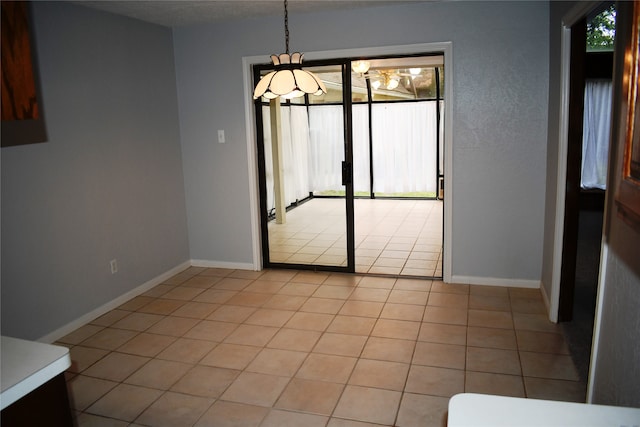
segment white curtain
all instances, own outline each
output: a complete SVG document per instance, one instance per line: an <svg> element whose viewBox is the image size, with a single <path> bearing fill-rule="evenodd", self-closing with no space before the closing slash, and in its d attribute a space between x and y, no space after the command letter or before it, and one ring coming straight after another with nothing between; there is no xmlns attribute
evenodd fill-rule
<svg viewBox="0 0 640 427"><path fill-rule="evenodd" d="M380 104L372 105L372 127L374 175L374 193L436 192L438 162L436 158L436 101ZM310 192L343 191L341 165L344 158L344 138L343 107L338 105L314 105L307 107L299 105L281 106L282 140L286 205L308 197ZM370 192L369 139L369 114L367 105L359 104L353 106L354 192ZM268 209L274 208L273 171L269 106L263 106L263 123Z"/></svg>
<svg viewBox="0 0 640 427"><path fill-rule="evenodd" d="M310 147L309 154L311 187L313 191L343 190L342 181L342 162L344 158L344 140L343 107L338 105L315 105L309 107L309 119Z"/></svg>
<svg viewBox="0 0 640 427"><path fill-rule="evenodd" d="M310 184L309 161L310 157L309 150L310 142L307 110L305 106L291 105L293 106L281 106L281 114L282 138L281 145L283 170L285 205L289 205L297 200L303 199L309 196ZM263 123L265 162L265 168L267 191L267 207L270 209L274 207L274 190L271 133L270 112L270 106L263 106Z"/></svg>
<svg viewBox="0 0 640 427"><path fill-rule="evenodd" d="M606 189L606 182L611 114L611 95L612 85L611 81L601 80L587 80L585 89L584 108L581 176L581 187L586 189L591 188Z"/></svg>
<svg viewBox="0 0 640 427"><path fill-rule="evenodd" d="M373 104L372 112L373 138L374 192L393 193L418 192L435 192L437 186L436 179L437 162L436 155L436 102L414 102L406 103Z"/></svg>

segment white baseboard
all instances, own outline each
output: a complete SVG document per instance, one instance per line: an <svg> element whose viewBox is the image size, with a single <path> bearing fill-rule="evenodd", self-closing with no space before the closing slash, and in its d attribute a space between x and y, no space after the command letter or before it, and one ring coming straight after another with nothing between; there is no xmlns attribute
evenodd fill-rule
<svg viewBox="0 0 640 427"><path fill-rule="evenodd" d="M149 290L192 265L190 261L185 262L150 280L101 306L48 334L36 340L44 343L52 343L91 321L116 308L131 299Z"/></svg>
<svg viewBox="0 0 640 427"><path fill-rule="evenodd" d="M225 262L221 261L199 260L191 260L191 265L195 267L218 268L232 269L245 270L249 270L254 271L255 269L253 263L245 263Z"/></svg>
<svg viewBox="0 0 640 427"><path fill-rule="evenodd" d="M551 312L551 301L549 296L543 283L542 282L540 288L544 304L550 321L558 324L557 313L554 317Z"/></svg>
<svg viewBox="0 0 640 427"><path fill-rule="evenodd" d="M530 288L537 289L541 287L541 282L536 280L516 279L494 278L453 275L451 278L451 283L465 284L489 286L509 287L520 288Z"/></svg>

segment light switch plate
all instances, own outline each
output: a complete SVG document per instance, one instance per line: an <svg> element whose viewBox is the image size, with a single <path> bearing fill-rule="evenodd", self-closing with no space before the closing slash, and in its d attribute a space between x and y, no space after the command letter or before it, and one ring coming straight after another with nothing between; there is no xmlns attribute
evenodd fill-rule
<svg viewBox="0 0 640 427"><path fill-rule="evenodd" d="M218 142L221 143L225 143L225 134L224 130L218 130Z"/></svg>

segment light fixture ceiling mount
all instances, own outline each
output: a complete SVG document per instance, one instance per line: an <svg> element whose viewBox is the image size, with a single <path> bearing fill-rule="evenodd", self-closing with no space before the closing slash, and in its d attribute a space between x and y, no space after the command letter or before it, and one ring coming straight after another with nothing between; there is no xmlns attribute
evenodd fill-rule
<svg viewBox="0 0 640 427"><path fill-rule="evenodd" d="M287 99L295 98L309 94L319 95L327 93L325 85L316 75L309 71L302 69L302 62L304 54L297 52L289 55L289 38L287 0L284 0L285 48L286 52L279 55L270 55L274 66L274 70L261 78L256 85L254 92L254 100L263 97L270 99L280 97Z"/></svg>

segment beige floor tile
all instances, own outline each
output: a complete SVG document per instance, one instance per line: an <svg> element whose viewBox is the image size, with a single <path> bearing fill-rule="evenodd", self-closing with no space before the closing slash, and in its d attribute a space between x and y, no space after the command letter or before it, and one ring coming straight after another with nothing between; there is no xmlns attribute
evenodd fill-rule
<svg viewBox="0 0 640 427"><path fill-rule="evenodd" d="M349 297L350 300L368 301L377 302L386 302L387 298L388 298L391 291L386 289L368 288L363 287L355 288Z"/></svg>
<svg viewBox="0 0 640 427"><path fill-rule="evenodd" d="M99 326L108 327L114 323L130 314L129 311L114 309L91 321L90 324Z"/></svg>
<svg viewBox="0 0 640 427"><path fill-rule="evenodd" d="M402 391L404 388L409 369L410 364L396 362L364 359L360 359L357 363L347 384L378 388L389 390Z"/></svg>
<svg viewBox="0 0 640 427"><path fill-rule="evenodd" d="M137 418L136 422L141 424L160 427L181 427L193 425L200 417L213 403L215 399L187 395L171 392L167 392L158 399Z"/></svg>
<svg viewBox="0 0 640 427"><path fill-rule="evenodd" d="M243 372L224 393L220 399L224 400L254 405L271 407L275 402L289 381L290 378L249 372Z"/></svg>
<svg viewBox="0 0 640 427"><path fill-rule="evenodd" d="M251 292L242 291L235 295L230 299L229 298L228 304L235 305L251 307L260 307L264 304L271 298L270 294Z"/></svg>
<svg viewBox="0 0 640 427"><path fill-rule="evenodd" d="M240 371L206 366L195 366L170 388L171 391L202 397L217 398L221 395L238 376Z"/></svg>
<svg viewBox="0 0 640 427"><path fill-rule="evenodd" d="M226 290L220 289L209 289L202 293L197 296L193 301L207 303L224 304L228 301L238 293L237 291Z"/></svg>
<svg viewBox="0 0 640 427"><path fill-rule="evenodd" d="M426 304L429 296L428 292L417 291L397 289L393 289L390 294L387 302L390 303L408 304L421 305Z"/></svg>
<svg viewBox="0 0 640 427"><path fill-rule="evenodd" d="M469 298L469 308L483 310L506 311L511 311L511 306L510 299L505 289L505 296L481 295L473 294L473 290Z"/></svg>
<svg viewBox="0 0 640 427"><path fill-rule="evenodd" d="M189 273L183 272L181 272L167 279L163 282L164 284L177 285L181 284L190 279L195 275Z"/></svg>
<svg viewBox="0 0 640 427"><path fill-rule="evenodd" d="M344 304L338 314L349 316L374 317L375 318L379 316L384 306L384 303L377 302L361 301L348 300Z"/></svg>
<svg viewBox="0 0 640 427"><path fill-rule="evenodd" d="M517 330L525 330L552 333L561 333L561 328L559 324L552 323L545 314L536 314L514 313L513 318L516 331Z"/></svg>
<svg viewBox="0 0 640 427"><path fill-rule="evenodd" d="M291 377L295 374L309 353L288 350L264 348L247 367L244 371L274 375Z"/></svg>
<svg viewBox="0 0 640 427"><path fill-rule="evenodd" d="M368 336L375 325L376 319L372 318L359 317L355 316L346 316L338 315L333 320L326 331L329 332L356 335Z"/></svg>
<svg viewBox="0 0 640 427"><path fill-rule="evenodd" d="M179 338L175 341L155 357L159 359L170 360L193 364L197 363L218 344L215 342L185 338Z"/></svg>
<svg viewBox="0 0 640 427"><path fill-rule="evenodd" d="M323 381L307 380L298 378L294 378L287 386L278 400L275 407L282 409L304 412L323 415L330 415L333 411L344 388L345 385Z"/></svg>
<svg viewBox="0 0 640 427"><path fill-rule="evenodd" d="M340 334L325 332L316 345L313 350L314 353L319 353L346 356L359 357L367 340L367 336L356 335Z"/></svg>
<svg viewBox="0 0 640 427"><path fill-rule="evenodd" d="M357 358L341 356L311 353L307 358L295 376L298 378L313 380L326 381L345 384L350 376L357 361Z"/></svg>
<svg viewBox="0 0 640 427"><path fill-rule="evenodd" d="M296 274L293 278L291 278L290 282L302 284L316 284L318 285L322 283L327 280L331 273L317 272L311 272L301 271Z"/></svg>
<svg viewBox="0 0 640 427"><path fill-rule="evenodd" d="M122 345L137 335L139 332L112 328L107 328L99 331L82 342L83 346L108 350L114 350Z"/></svg>
<svg viewBox="0 0 640 427"><path fill-rule="evenodd" d="M311 297L301 306L300 311L307 312L318 313L333 314L337 314L340 310L344 304L344 300L340 299L336 299L322 298Z"/></svg>
<svg viewBox="0 0 640 427"><path fill-rule="evenodd" d="M354 287L345 286L325 285L323 284L316 290L312 296L316 298L344 299L348 298L354 290Z"/></svg>
<svg viewBox="0 0 640 427"><path fill-rule="evenodd" d="M324 332L335 316L329 314L315 313L298 312L292 316L285 326L286 328L307 330Z"/></svg>
<svg viewBox="0 0 640 427"><path fill-rule="evenodd" d="M167 284L160 284L147 291L142 294L142 296L145 296L157 298L161 297L168 292L174 289L176 287L175 286Z"/></svg>
<svg viewBox="0 0 640 427"><path fill-rule="evenodd" d="M386 289L393 289L396 282L395 278L378 277L370 276L360 276L357 283L359 287L371 288Z"/></svg>
<svg viewBox="0 0 640 427"><path fill-rule="evenodd" d="M355 275L338 273L332 273L321 283L325 285L348 286L352 286L352 287L357 285L362 281L364 277L359 275Z"/></svg>
<svg viewBox="0 0 640 427"><path fill-rule="evenodd" d="M425 310L423 321L425 322L443 324L463 325L467 325L467 317L468 315L467 310L432 306L427 306Z"/></svg>
<svg viewBox="0 0 640 427"><path fill-rule="evenodd" d="M172 316L168 316L156 323L146 331L153 334L166 335L176 337L180 337L200 322L198 319L189 318Z"/></svg>
<svg viewBox="0 0 640 427"><path fill-rule="evenodd" d="M125 380L124 383L162 390L167 390L192 368L193 366L189 364L172 361L152 359Z"/></svg>
<svg viewBox="0 0 640 427"><path fill-rule="evenodd" d="M465 345L467 338L467 327L465 326L443 324L431 323L422 323L420 329L418 340L428 342L447 344Z"/></svg>
<svg viewBox="0 0 640 427"><path fill-rule="evenodd" d="M407 381L405 388L405 392L422 394L426 394L434 396L451 397L456 394L464 392L464 385L465 371L445 368L415 365L411 365Z"/></svg>
<svg viewBox="0 0 640 427"><path fill-rule="evenodd" d="M112 418L108 418L100 416L90 414L86 413L80 413L77 417L77 427L125 427L133 425L126 421L116 420Z"/></svg>
<svg viewBox="0 0 640 427"><path fill-rule="evenodd" d="M260 347L222 343L215 347L212 351L202 358L200 364L209 366L213 366L222 368L242 370L247 367L260 351Z"/></svg>
<svg viewBox="0 0 640 427"><path fill-rule="evenodd" d="M180 285L186 286L207 289L211 287L217 283L222 279L214 276L203 275L199 275L190 278Z"/></svg>
<svg viewBox="0 0 640 427"><path fill-rule="evenodd" d="M386 303L380 315L381 318L400 320L416 321L420 322L423 317L425 308L424 305L415 305L395 303Z"/></svg>
<svg viewBox="0 0 640 427"><path fill-rule="evenodd" d="M252 282L250 279L239 278L229 277L225 277L220 280L213 285L213 288L217 289L221 289L235 291L241 291L245 290L248 285Z"/></svg>
<svg viewBox="0 0 640 427"><path fill-rule="evenodd" d="M551 400L568 401L582 403L586 403L586 385L582 382L540 378L524 377L524 381L526 392L528 398Z"/></svg>
<svg viewBox="0 0 640 427"><path fill-rule="evenodd" d="M162 395L162 391L156 390L125 384L120 384L88 408L86 411L92 414L100 415L127 421L132 421L136 418L151 404Z"/></svg>
<svg viewBox="0 0 640 427"><path fill-rule="evenodd" d="M144 331L165 317L161 315L133 312L113 324L112 327L122 329L138 331Z"/></svg>
<svg viewBox="0 0 640 427"><path fill-rule="evenodd" d="M544 303L540 297L534 298L520 298L511 296L511 308L514 313L539 314L546 314L546 309Z"/></svg>
<svg viewBox="0 0 640 427"><path fill-rule="evenodd" d="M381 427L381 424L376 424L368 423L357 421L338 418L330 418L329 422L326 427Z"/></svg>
<svg viewBox="0 0 640 427"><path fill-rule="evenodd" d="M508 329L488 328L469 326L468 329L467 344L470 346L479 347L494 348L512 350L516 350L517 348L516 336L514 330Z"/></svg>
<svg viewBox="0 0 640 427"><path fill-rule="evenodd" d="M190 301L200 294L205 290L198 287L193 287L182 285L183 286L178 286L163 295L162 294L162 298L171 299L175 299L179 300Z"/></svg>
<svg viewBox="0 0 640 427"><path fill-rule="evenodd" d="M364 387L348 385L345 389L334 412L335 417L345 418L374 423L390 425L394 423L399 406L402 394L401 392Z"/></svg>
<svg viewBox="0 0 640 427"><path fill-rule="evenodd" d="M387 338L394 338L401 339L416 340L420 329L420 322L416 322L400 320L386 319L378 319L371 334L373 336Z"/></svg>
<svg viewBox="0 0 640 427"><path fill-rule="evenodd" d="M399 427L447 427L447 415L449 399L444 397L431 396L419 394L408 393L404 393L398 414L396 426Z"/></svg>
<svg viewBox="0 0 640 427"><path fill-rule="evenodd" d="M570 356L544 353L536 353L520 351L520 357L522 368L522 372L523 376L530 377L579 381L579 376L577 371Z"/></svg>
<svg viewBox="0 0 640 427"><path fill-rule="evenodd" d="M172 313L185 304L185 301L160 298L157 298L135 311L146 313L156 314L163 315L168 315Z"/></svg>
<svg viewBox="0 0 640 427"><path fill-rule="evenodd" d="M248 292L253 292L273 294L278 293L285 284L285 282L279 281L275 281L263 280L257 279L259 280L255 280L243 289Z"/></svg>
<svg viewBox="0 0 640 427"><path fill-rule="evenodd" d="M467 294L471 293L470 292L470 288L468 284L446 283L438 280L434 280L431 287L430 292L446 293Z"/></svg>
<svg viewBox="0 0 640 427"><path fill-rule="evenodd" d="M298 283L288 283L281 288L278 293L283 295L304 296L310 297L318 288L320 284Z"/></svg>
<svg viewBox="0 0 640 427"><path fill-rule="evenodd" d="M565 354L570 354L564 338L563 335L552 333L548 333L532 331L518 330L516 332L518 348L522 351L526 351L542 353Z"/></svg>
<svg viewBox="0 0 640 427"><path fill-rule="evenodd" d="M281 295L277 294L279 295L274 295L261 307L266 308L282 310L297 310L307 301L308 297L299 296Z"/></svg>
<svg viewBox="0 0 640 427"><path fill-rule="evenodd" d="M462 309L467 309L469 302L469 296L465 294L439 293L434 292L429 294L428 305L431 306L444 307Z"/></svg>
<svg viewBox="0 0 640 427"><path fill-rule="evenodd" d="M178 316L182 317L200 319L204 319L221 305L209 303L190 301L185 304L172 313L172 316Z"/></svg>
<svg viewBox="0 0 640 427"><path fill-rule="evenodd" d="M95 402L119 384L117 382L96 378L90 377L83 375L77 375L67 383L68 385L70 404L73 409L80 410L84 410Z"/></svg>
<svg viewBox="0 0 640 427"><path fill-rule="evenodd" d="M466 374L465 387L465 392L470 393L474 393L520 397L525 397L524 385L522 377L518 375L510 375L468 371Z"/></svg>
<svg viewBox="0 0 640 427"><path fill-rule="evenodd" d="M413 364L458 369L465 369L465 358L466 346L426 342L417 342L412 362Z"/></svg>
<svg viewBox="0 0 640 427"><path fill-rule="evenodd" d="M74 346L70 350L71 365L68 370L69 372L80 373L101 359L110 352L106 350L98 349L80 346Z"/></svg>
<svg viewBox="0 0 640 427"><path fill-rule="evenodd" d="M174 342L177 338L164 335L160 335L143 332L139 334L118 348L119 352L149 357L154 357Z"/></svg>
<svg viewBox="0 0 640 427"><path fill-rule="evenodd" d="M261 427L271 427L294 426L317 427L324 427L328 421L328 417L316 415L292 412L281 410L271 410L261 425Z"/></svg>
<svg viewBox="0 0 640 427"><path fill-rule="evenodd" d="M375 337L370 337L367 342L361 356L362 358L397 362L406 363L410 363L412 358L415 346L415 341Z"/></svg>
<svg viewBox="0 0 640 427"><path fill-rule="evenodd" d="M218 308L207 317L207 320L210 320L226 322L241 323L250 317L258 308L252 307L241 306L237 305L225 304Z"/></svg>
<svg viewBox="0 0 640 427"><path fill-rule="evenodd" d="M277 333L278 328L266 326L250 325L242 324L235 329L224 341L225 343L257 346L261 347L266 345L273 337Z"/></svg>
<svg viewBox="0 0 640 427"><path fill-rule="evenodd" d="M520 361L517 351L497 349L471 347L467 347L467 362L466 366L467 370L480 372L499 373L515 375L521 375Z"/></svg>
<svg viewBox="0 0 640 427"><path fill-rule="evenodd" d="M468 324L471 326L493 328L514 329L512 314L509 312L469 309L468 313L469 317Z"/></svg>
<svg viewBox="0 0 640 427"><path fill-rule="evenodd" d="M308 352L312 350L322 333L317 331L312 331L292 329L281 329L267 345L267 347L298 351L304 351Z"/></svg>
<svg viewBox="0 0 640 427"><path fill-rule="evenodd" d="M150 360L149 358L136 355L126 354L115 352L111 352L99 361L84 371L85 375L97 378L120 382L137 370Z"/></svg>
<svg viewBox="0 0 640 427"><path fill-rule="evenodd" d="M238 327L238 324L217 321L203 320L186 333L184 337L193 339L206 340L218 342L222 341Z"/></svg>
<svg viewBox="0 0 640 427"><path fill-rule="evenodd" d="M398 278L394 286L393 290L405 290L412 291L429 292L431 288L431 280L425 279L418 279Z"/></svg>
<svg viewBox="0 0 640 427"><path fill-rule="evenodd" d="M283 326L295 313L294 311L270 309L268 308L262 308L255 311L245 322L248 324L268 326L279 327Z"/></svg>
<svg viewBox="0 0 640 427"><path fill-rule="evenodd" d="M231 402L227 402L218 400L206 412L193 427L257 427L269 412L268 408L257 406Z"/></svg>

